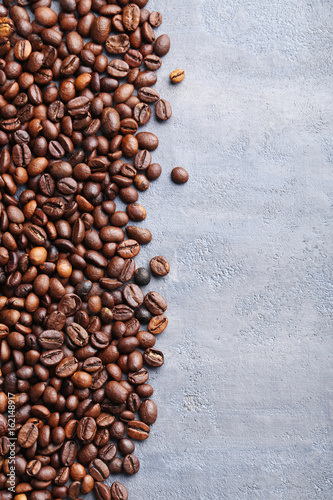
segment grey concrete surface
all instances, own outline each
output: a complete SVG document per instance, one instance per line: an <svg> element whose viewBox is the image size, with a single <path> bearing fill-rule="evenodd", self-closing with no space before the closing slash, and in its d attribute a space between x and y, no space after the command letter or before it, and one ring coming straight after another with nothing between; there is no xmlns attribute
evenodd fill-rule
<svg viewBox="0 0 333 500"><path fill-rule="evenodd" d="M158 133L161 145L152 157L163 165L163 176L139 197L149 213L143 226L152 229L153 242L139 254L138 264L146 265L150 257L163 253L170 261L172 269L167 279L153 280L150 288L162 292L168 300L169 328L157 338L157 347L164 351L167 363L151 377L160 414L148 441L137 445L136 452L141 461L141 471L134 477L124 479L132 500L316 500L332 500L332 419L333 415L332 372L332 211L333 195L332 80L333 4L331 0L149 0L148 9L161 11L165 20L157 32L169 34L173 45L162 66L156 88L172 103L174 115L167 124L149 123L146 129ZM172 184L169 177L172 167L182 165L190 172L190 182L183 187ZM186 78L178 87L168 84L168 74L178 67L186 70Z"/></svg>

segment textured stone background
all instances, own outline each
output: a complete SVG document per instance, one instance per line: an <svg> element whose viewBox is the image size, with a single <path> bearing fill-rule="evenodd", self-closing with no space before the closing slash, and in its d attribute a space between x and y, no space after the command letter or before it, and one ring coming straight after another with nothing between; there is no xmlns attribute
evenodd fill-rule
<svg viewBox="0 0 333 500"><path fill-rule="evenodd" d="M147 129L159 134L161 145L152 157L163 165L163 174L140 199L149 212L143 227L151 227L154 239L138 258L143 266L155 254L165 254L173 268L167 279L154 280L150 288L162 292L168 300L169 328L158 337L157 346L165 352L166 364L152 376L159 416L148 441L137 445L136 452L142 463L139 475L124 479L132 500L281 500L332 500L332 426L333 408L332 385L332 212L333 192L332 83L333 1L326 0L150 0L148 8L162 11L165 20L157 33L169 33L173 48L164 59L156 89L173 104L174 117L166 124L149 123ZM172 167L182 164L191 175L189 184L177 187L168 179ZM186 79L176 87L168 84L168 74L178 67L186 69Z"/></svg>

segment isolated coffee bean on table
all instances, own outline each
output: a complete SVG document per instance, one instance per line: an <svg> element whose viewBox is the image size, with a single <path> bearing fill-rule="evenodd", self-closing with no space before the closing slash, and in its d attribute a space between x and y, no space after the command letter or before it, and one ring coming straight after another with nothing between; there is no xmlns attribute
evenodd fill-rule
<svg viewBox="0 0 333 500"><path fill-rule="evenodd" d="M188 173L184 168L180 167L176 167L172 170L171 175L172 181L178 184L182 184L187 182L189 177Z"/></svg>

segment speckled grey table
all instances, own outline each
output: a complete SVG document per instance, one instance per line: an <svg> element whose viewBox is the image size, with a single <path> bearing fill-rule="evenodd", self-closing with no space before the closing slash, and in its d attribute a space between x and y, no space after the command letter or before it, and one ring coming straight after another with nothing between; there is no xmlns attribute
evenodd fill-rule
<svg viewBox="0 0 333 500"><path fill-rule="evenodd" d="M152 376L159 416L148 441L137 445L136 452L141 461L141 473L124 481L130 492L130 500L329 500L333 499L332 468L333 367L332 362L332 209L333 195L332 82L333 2L329 0L150 0L148 7L163 12L164 21L158 32L171 35L172 48L159 72L158 91L173 104L174 117L166 124L150 123L147 129L158 133L162 142L152 158L163 166L163 176L139 197L149 213L144 227L151 227L154 239L137 260L144 266L153 255L165 254L173 267L167 279L152 281L152 287L167 296L170 326L158 339L157 346L165 352L166 364ZM182 165L190 172L190 183L175 187L168 178L172 167ZM168 84L168 74L178 67L186 69L186 80L176 87Z"/></svg>

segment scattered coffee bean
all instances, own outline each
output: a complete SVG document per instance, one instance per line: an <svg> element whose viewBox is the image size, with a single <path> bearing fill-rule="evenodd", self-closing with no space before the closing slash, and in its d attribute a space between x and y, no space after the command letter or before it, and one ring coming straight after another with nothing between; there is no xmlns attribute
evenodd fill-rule
<svg viewBox="0 0 333 500"><path fill-rule="evenodd" d="M184 168L180 167L176 167L172 170L171 175L172 181L178 184L182 184L187 182L189 177L188 173Z"/></svg>
<svg viewBox="0 0 333 500"><path fill-rule="evenodd" d="M170 265L168 261L165 257L161 256L157 256L153 258L152 258L150 262L150 266L151 270L157 275L160 276L164 276L168 274L170 270Z"/></svg>
<svg viewBox="0 0 333 500"><path fill-rule="evenodd" d="M163 99L160 99L157 103L155 107L155 112L158 119L164 121L170 119L172 115L172 110L171 106L169 102Z"/></svg>
<svg viewBox="0 0 333 500"><path fill-rule="evenodd" d="M139 471L140 465L139 459L134 455L133 454L129 454L124 457L123 462L123 469L127 474L131 475L135 474Z"/></svg>
<svg viewBox="0 0 333 500"><path fill-rule="evenodd" d="M180 69L176 69L178 70L174 70L170 75L170 79L172 83L178 83L182 81L185 77L185 73L184 70Z"/></svg>
<svg viewBox="0 0 333 500"><path fill-rule="evenodd" d="M151 279L151 276L149 270L145 268L141 267L136 270L134 274L134 280L137 285L142 286L148 285Z"/></svg>

